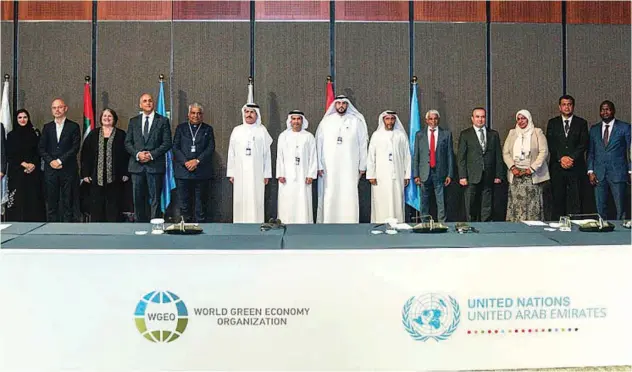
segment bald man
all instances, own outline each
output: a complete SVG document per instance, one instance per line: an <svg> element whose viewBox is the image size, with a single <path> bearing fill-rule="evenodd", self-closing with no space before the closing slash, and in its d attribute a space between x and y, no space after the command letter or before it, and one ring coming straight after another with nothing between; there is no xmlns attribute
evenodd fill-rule
<svg viewBox="0 0 632 372"><path fill-rule="evenodd" d="M149 222L149 220L161 216L161 197L164 174L166 170L166 153L172 148L171 128L169 119L155 112L155 106L153 98L150 94L144 93L139 100L139 107L143 113L130 119L125 144L126 150L130 155L128 169L132 176L133 192L133 199L135 214L135 221L140 222Z"/></svg>
<svg viewBox="0 0 632 372"><path fill-rule="evenodd" d="M51 110L54 120L44 125L39 143L39 152L45 164L44 174L47 204L47 222L73 222L72 184L77 178L77 156L80 146L80 128L78 124L66 118L68 108L63 100L59 98L52 101Z"/></svg>

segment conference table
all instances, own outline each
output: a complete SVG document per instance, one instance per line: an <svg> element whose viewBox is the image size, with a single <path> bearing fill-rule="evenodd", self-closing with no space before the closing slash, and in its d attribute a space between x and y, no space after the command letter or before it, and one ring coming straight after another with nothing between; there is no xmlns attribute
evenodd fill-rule
<svg viewBox="0 0 632 372"><path fill-rule="evenodd" d="M582 232L573 223L571 232L551 231L549 226L506 222L470 223L477 233L459 233L454 222L446 233L385 233L386 227L373 224L325 224L277 226L265 231L260 224L201 224L204 233L196 235L151 234L150 223L7 223L0 225L0 298L6 306L0 306L0 371L152 371L229 370L358 371L429 370L438 371L622 365L632 365L632 322L628 321L632 302L632 235L619 221L610 221L616 225L614 232Z"/></svg>
<svg viewBox="0 0 632 372"><path fill-rule="evenodd" d="M259 224L201 224L204 233L197 235L156 235L150 234L138 235L139 231L151 232L151 224L135 223L12 223L0 232L2 249L188 249L238 250L313 249L382 249L397 248L412 249L546 246L601 245L630 245L632 241L630 230L623 227L621 221L614 221L615 231L604 233L578 231L578 226L573 224L571 232L546 231L547 226L533 226L522 223L501 222L471 223L478 233L457 233L454 223L447 223L449 230L444 233L415 233L405 230L393 235L383 233L374 235L372 231L384 232L384 227L371 224L333 224L287 225L283 228L262 231Z"/></svg>

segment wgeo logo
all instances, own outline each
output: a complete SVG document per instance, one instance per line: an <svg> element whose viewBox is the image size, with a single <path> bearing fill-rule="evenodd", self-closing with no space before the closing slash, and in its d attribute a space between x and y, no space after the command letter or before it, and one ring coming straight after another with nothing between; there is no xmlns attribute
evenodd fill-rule
<svg viewBox="0 0 632 372"><path fill-rule="evenodd" d="M135 314L135 323L137 328L143 337L153 342L161 342L165 343L173 341L180 337L186 328L188 323L188 311L183 301L175 294L169 291L153 291L143 296L136 307Z"/></svg>

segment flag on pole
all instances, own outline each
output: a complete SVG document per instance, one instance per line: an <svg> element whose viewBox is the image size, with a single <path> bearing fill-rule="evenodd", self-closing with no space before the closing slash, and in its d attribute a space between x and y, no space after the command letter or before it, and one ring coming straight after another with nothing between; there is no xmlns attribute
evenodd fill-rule
<svg viewBox="0 0 632 372"><path fill-rule="evenodd" d="M330 75L327 77L326 92L326 102L325 111L326 111L334 100L335 98L333 86L333 82Z"/></svg>
<svg viewBox="0 0 632 372"><path fill-rule="evenodd" d="M12 129L12 119L10 110L9 99L9 86L8 75L7 75L4 82L3 87L3 91L1 99L0 116L0 122L3 126L5 130L5 137ZM2 177L0 188L0 202L2 205L2 213L5 209L5 205L8 201L9 197L8 190L8 176L6 175Z"/></svg>
<svg viewBox="0 0 632 372"><path fill-rule="evenodd" d="M248 87L248 91L247 104L254 104L254 82L252 77L249 77Z"/></svg>
<svg viewBox="0 0 632 372"><path fill-rule="evenodd" d="M0 111L0 121L4 126L5 134L8 134L12 129L12 119L10 110L9 97L9 81L5 80L3 85L3 89L2 100Z"/></svg>
<svg viewBox="0 0 632 372"><path fill-rule="evenodd" d="M176 188L173 169L173 162L171 149L165 153L166 161L166 167L161 198L161 209L164 214L171 201L171 191ZM161 77L160 82L158 101L156 112L162 116L167 117L164 93L164 82Z"/></svg>
<svg viewBox="0 0 632 372"><path fill-rule="evenodd" d="M421 121L419 109L419 104L417 96L417 84L416 77L413 81L413 86L411 98L409 129L409 141L411 156L414 156L415 140L416 134L421 128ZM419 187L414 182L410 182L405 190L405 200L408 205L419 211L420 209L420 198Z"/></svg>
<svg viewBox="0 0 632 372"><path fill-rule="evenodd" d="M83 112L83 139L85 139L91 131L95 129L94 113L93 110L91 92L89 81L90 77L86 77L86 81L84 87Z"/></svg>

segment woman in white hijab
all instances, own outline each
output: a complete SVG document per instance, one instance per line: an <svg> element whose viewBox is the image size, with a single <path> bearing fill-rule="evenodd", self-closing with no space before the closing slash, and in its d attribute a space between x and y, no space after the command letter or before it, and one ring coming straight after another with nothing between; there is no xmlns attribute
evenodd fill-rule
<svg viewBox="0 0 632 372"><path fill-rule="evenodd" d="M508 170L509 194L506 221L538 221L543 220L542 183L550 179L548 164L549 151L546 138L542 130L534 126L530 112L526 110L519 110L516 115L516 128L510 130L503 147L503 158Z"/></svg>

